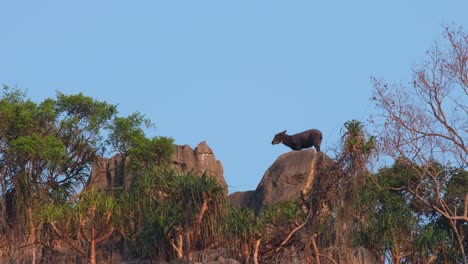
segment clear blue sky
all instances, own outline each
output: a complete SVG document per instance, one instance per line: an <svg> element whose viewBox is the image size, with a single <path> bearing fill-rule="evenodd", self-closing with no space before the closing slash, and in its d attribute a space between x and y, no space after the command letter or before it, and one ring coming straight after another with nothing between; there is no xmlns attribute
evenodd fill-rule
<svg viewBox="0 0 468 264"><path fill-rule="evenodd" d="M0 83L28 90L29 97L37 101L54 96L57 90L67 94L82 92L86 95L118 105L122 116L140 110L158 126L150 135L172 136L177 144L188 144L194 147L205 139L223 165L230 192L255 189L267 169L278 156L290 150L282 145L271 146L272 135L283 130L293 133L316 127L324 132L323 150L332 157L338 145L342 123L352 119L366 120L373 111L370 76L383 77L388 80L405 83L409 81L412 68L424 58L425 51L441 38L443 22L468 28L468 0L425 1L419 0L370 1L256 1L252 0L182 1L12 1L0 0Z"/></svg>

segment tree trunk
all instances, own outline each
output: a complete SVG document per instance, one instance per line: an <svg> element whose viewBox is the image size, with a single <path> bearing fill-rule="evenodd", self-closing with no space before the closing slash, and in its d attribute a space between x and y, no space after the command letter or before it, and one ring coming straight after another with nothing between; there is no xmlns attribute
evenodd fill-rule
<svg viewBox="0 0 468 264"><path fill-rule="evenodd" d="M395 248L392 250L391 250L393 261L394 264L400 264L401 262L401 258L400 251L398 245L394 245Z"/></svg>
<svg viewBox="0 0 468 264"><path fill-rule="evenodd" d="M33 222L33 211L32 206L28 206L27 211L27 216L26 214L29 232L28 239L28 244L34 244L36 241L36 230L35 226Z"/></svg>
<svg viewBox="0 0 468 264"><path fill-rule="evenodd" d="M200 232L201 225L203 221L204 216L208 210L208 204L210 200L209 196L205 195L203 198L203 202L197 217L192 225L186 225L191 227L189 228L190 229L185 231L186 243L185 249L187 253L187 259L191 262L193 258L193 247L196 246L197 242Z"/></svg>
<svg viewBox="0 0 468 264"><path fill-rule="evenodd" d="M206 194L203 198L203 202L201 207L197 218L193 226L193 232L194 236L193 237L194 241L191 242L195 243L197 241L195 241L198 237L200 232L200 228L203 221L204 216L206 213L208 209L208 204L210 200L209 196L206 196Z"/></svg>
<svg viewBox="0 0 468 264"><path fill-rule="evenodd" d="M95 222L94 224L95 218L95 214L96 208L94 207L92 207L90 211L91 226L90 245L90 264L96 264L96 237Z"/></svg>
<svg viewBox="0 0 468 264"><path fill-rule="evenodd" d="M91 239L90 250L90 264L96 264L96 241L95 239Z"/></svg>
<svg viewBox="0 0 468 264"><path fill-rule="evenodd" d="M254 264L259 264L258 259L258 253L261 241L261 239L257 239L255 244L253 258Z"/></svg>
<svg viewBox="0 0 468 264"><path fill-rule="evenodd" d="M171 245L176 252L177 256L178 259L182 259L184 255L183 247L184 239L183 241L183 236L181 233L177 232L175 236L176 236L176 241L173 240L175 239L171 239L170 242Z"/></svg>
<svg viewBox="0 0 468 264"><path fill-rule="evenodd" d="M431 264L435 263L436 258L433 254L432 256L430 256L426 264Z"/></svg>
<svg viewBox="0 0 468 264"><path fill-rule="evenodd" d="M242 250L242 255L244 256L245 262L247 264L251 263L250 262L250 255L249 244L250 243L247 242L243 243Z"/></svg>
<svg viewBox="0 0 468 264"><path fill-rule="evenodd" d="M320 261L320 255L319 250L317 246L316 241L317 234L314 234L312 237L312 244L315 254L315 259L317 264L318 264L322 263Z"/></svg>
<svg viewBox="0 0 468 264"><path fill-rule="evenodd" d="M191 262L193 258L192 247L192 238L191 240L192 234L191 236L190 231L184 231L184 246L186 253L186 259Z"/></svg>

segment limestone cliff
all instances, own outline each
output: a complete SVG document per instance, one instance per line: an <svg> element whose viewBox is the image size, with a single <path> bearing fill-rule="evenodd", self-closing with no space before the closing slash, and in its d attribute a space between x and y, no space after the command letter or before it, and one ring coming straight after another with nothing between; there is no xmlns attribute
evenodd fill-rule
<svg viewBox="0 0 468 264"><path fill-rule="evenodd" d="M177 145L171 162L174 169L181 171L191 171L196 173L201 174L205 173L212 176L216 178L220 185L224 187L227 194L227 184L224 177L224 171L221 162L217 160L212 150L205 141L203 141L197 145L195 149L193 149L187 145Z"/></svg>
<svg viewBox="0 0 468 264"><path fill-rule="evenodd" d="M204 140L193 149L187 145L175 145L175 151L171 160L171 166L175 169L181 172L186 171L190 171L199 174L205 173L216 178L219 183L226 189L226 195L227 193L227 185L224 176L223 166L220 161L217 160L213 152L206 142ZM86 188L93 187L107 189L121 188L128 185L130 183L131 177L124 172L124 163L120 154L117 154L110 158L101 157L92 167L91 173Z"/></svg>
<svg viewBox="0 0 468 264"><path fill-rule="evenodd" d="M91 174L86 185L86 188L92 187L102 189L108 189L119 188L125 186L128 182L128 178L126 181L127 176L124 172L124 164L122 159L122 155L117 154L110 158L99 157L97 161L92 165Z"/></svg>

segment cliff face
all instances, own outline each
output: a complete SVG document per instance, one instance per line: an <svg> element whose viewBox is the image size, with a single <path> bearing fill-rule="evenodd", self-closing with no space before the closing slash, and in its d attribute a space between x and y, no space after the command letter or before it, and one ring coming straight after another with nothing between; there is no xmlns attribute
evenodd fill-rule
<svg viewBox="0 0 468 264"><path fill-rule="evenodd" d="M127 175L124 174L124 163L121 154L117 154L110 158L100 157L97 162L92 165L91 174L86 185L86 188L94 187L100 189L108 189L119 188L125 186L128 180L128 178L126 182Z"/></svg>
<svg viewBox="0 0 468 264"><path fill-rule="evenodd" d="M269 167L255 191L240 192L232 193L229 197L233 204L237 206L253 208L258 211L267 206L288 200L293 196L299 196L301 192L306 193L311 190L315 178L320 177L326 169L334 163L331 159L321 152L317 154L313 149L288 152L282 155Z"/></svg>
<svg viewBox="0 0 468 264"><path fill-rule="evenodd" d="M213 152L206 142L204 140L194 149L187 145L176 145L174 154L172 155L171 165L174 169L180 172L190 171L201 175L204 173L216 178L219 183L226 189L226 195L227 193L227 185L224 176L223 168L221 162L217 160ZM110 158L99 158L97 162L93 164L91 173L86 188L92 187L106 189L121 188L126 186L130 183L131 177L124 173L124 163L120 154L118 154Z"/></svg>
<svg viewBox="0 0 468 264"><path fill-rule="evenodd" d="M228 188L224 176L224 171L221 162L217 160L212 150L205 141L203 141L197 145L195 149L193 149L187 145L177 145L173 156L171 161L173 168L179 171L191 171L196 173L201 174L205 173L212 176L216 178L220 185L224 187L227 193Z"/></svg>

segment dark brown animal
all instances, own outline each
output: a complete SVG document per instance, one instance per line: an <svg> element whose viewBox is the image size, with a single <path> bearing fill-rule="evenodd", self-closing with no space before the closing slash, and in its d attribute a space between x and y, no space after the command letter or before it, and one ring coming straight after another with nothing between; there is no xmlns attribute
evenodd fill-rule
<svg viewBox="0 0 468 264"><path fill-rule="evenodd" d="M272 142L273 145L277 144L282 143L287 146L296 151L314 146L317 152L320 152L320 147L322 139L322 134L319 130L315 129L311 129L303 132L292 135L287 135L286 130L275 135L275 136Z"/></svg>

